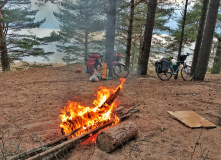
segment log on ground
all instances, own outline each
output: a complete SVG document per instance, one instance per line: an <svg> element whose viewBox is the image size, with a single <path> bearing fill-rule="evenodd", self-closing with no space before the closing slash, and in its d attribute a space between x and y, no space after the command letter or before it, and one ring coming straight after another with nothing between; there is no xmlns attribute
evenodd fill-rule
<svg viewBox="0 0 221 160"><path fill-rule="evenodd" d="M113 151L117 148L123 144L136 137L138 133L138 129L136 124L134 122L128 121L126 121L106 129L100 132L97 136L96 142L99 149L108 153L112 152Z"/></svg>

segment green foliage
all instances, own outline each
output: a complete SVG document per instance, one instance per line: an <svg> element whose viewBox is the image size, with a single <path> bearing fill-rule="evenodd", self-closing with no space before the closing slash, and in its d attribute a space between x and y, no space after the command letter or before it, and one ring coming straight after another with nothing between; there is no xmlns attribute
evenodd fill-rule
<svg viewBox="0 0 221 160"><path fill-rule="evenodd" d="M74 2L66 0L61 3L61 7L59 9L59 13L54 13L55 16L60 23L61 30L59 33L59 35L63 44L57 46L59 51L66 53L68 56L67 60L71 62L70 57L74 57L73 61L82 59L83 54L87 54L88 51L98 50L101 48L99 44L103 45L102 47L104 50L104 42L102 43L102 38L96 38L99 34L101 35L100 31L104 31L105 24L104 11L103 9L106 2L102 2L99 0L78 0ZM92 46L94 47L92 50Z"/></svg>
<svg viewBox="0 0 221 160"><path fill-rule="evenodd" d="M146 23L147 5L147 4L139 0L136 0L135 3L134 19L133 26L132 44L131 51L131 60L132 66L136 64L138 60L139 53L143 43L143 39L144 29ZM116 46L117 51L120 51L123 55L125 51L125 46L127 38L128 27L129 23L129 14L130 9L129 8L129 2L125 2L125 1L120 3L120 8L117 17ZM171 32L170 28L165 26L165 25L170 19L174 10L170 8L168 9L163 7L165 6L161 5L158 5L155 18L154 33L156 34L162 32ZM151 49L151 54L158 54L163 52L164 53L166 51L161 49L164 44L160 41L153 41L156 42L152 44Z"/></svg>
<svg viewBox="0 0 221 160"><path fill-rule="evenodd" d="M182 47L189 47L191 46L193 42L195 42L197 36L199 23L201 14L202 1L199 2L201 3L193 3L195 4L191 7L188 6L189 9L186 16L186 19L184 32L183 43ZM170 32L173 34L171 34L172 38L170 40L171 43L168 44L167 47L166 46L168 52L178 51L179 46L181 37L182 26L183 20L183 15L177 20L178 26L178 28Z"/></svg>
<svg viewBox="0 0 221 160"><path fill-rule="evenodd" d="M47 42L53 42L62 40L62 36L54 31L53 30L50 34L50 36L47 36L42 38L38 38L39 40Z"/></svg>
<svg viewBox="0 0 221 160"><path fill-rule="evenodd" d="M34 17L38 11L39 10L31 10L30 0L17 1L13 0L8 0L6 5L2 8L2 16L1 23L2 23L4 27L4 31L6 35L6 38L2 37L6 40L7 50L11 62L15 60L22 60L23 57L32 56L41 56L45 57L50 54L52 54L52 52L46 52L41 48L37 47L42 44L41 40L34 36L26 35L21 35L21 33L16 32L24 29L28 29L33 28L40 27L41 24L45 22L44 18L40 21L35 22L35 17Z"/></svg>

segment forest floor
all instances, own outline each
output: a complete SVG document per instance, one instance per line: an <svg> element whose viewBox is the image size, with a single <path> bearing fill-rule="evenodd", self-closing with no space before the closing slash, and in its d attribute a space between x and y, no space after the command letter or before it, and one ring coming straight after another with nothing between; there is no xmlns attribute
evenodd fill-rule
<svg viewBox="0 0 221 160"><path fill-rule="evenodd" d="M140 111L131 116L129 119L137 124L139 128L138 136L133 140L125 144L111 153L106 153L98 149L95 144L91 144L75 147L66 157L66 159L87 160L161 160L191 160L189 159L199 160L203 158L213 160L221 160L221 154L221 75L213 75L207 74L204 82L183 81L180 76L177 80L161 81L154 73L153 75L140 78L134 77L130 75L125 82L124 87L117 99L121 101L120 106L128 107L138 103ZM81 101L87 106L91 105L94 98L94 93L100 86L111 87L115 87L119 85L119 79L115 78L112 80L104 80L97 82L90 82L88 73L74 73L75 69L79 67L84 71L85 66L75 65L67 65L67 66L36 68L5 73L0 73L0 155L0 159L4 157L9 157L9 154L18 151L30 149L44 143L54 140L61 135L59 114L69 100ZM192 129L184 125L178 121L170 117L167 111L184 111L191 110L196 112L211 122L218 126L212 129L200 128L196 129Z"/></svg>

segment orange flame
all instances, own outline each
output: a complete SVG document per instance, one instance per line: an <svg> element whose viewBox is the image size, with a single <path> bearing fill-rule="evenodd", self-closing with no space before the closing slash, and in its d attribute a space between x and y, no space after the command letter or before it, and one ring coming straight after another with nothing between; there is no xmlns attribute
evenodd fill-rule
<svg viewBox="0 0 221 160"><path fill-rule="evenodd" d="M60 125L64 134L66 134L79 128L81 128L77 133L76 131L75 136L78 136L88 131L101 125L110 120L114 120L115 124L119 123L119 119L116 114L114 116L113 112L113 109L117 107L118 103L114 101L111 105L105 104L105 109L100 107L106 102L106 101L118 88L122 89L124 83L126 79L121 78L121 84L118 86L116 90L111 88L109 89L105 87L99 87L100 91L97 91L96 98L93 102L93 103L95 107L85 106L81 105L81 103L77 102L68 101L67 106L63 109L65 110L61 110L60 119L61 117L62 122Z"/></svg>

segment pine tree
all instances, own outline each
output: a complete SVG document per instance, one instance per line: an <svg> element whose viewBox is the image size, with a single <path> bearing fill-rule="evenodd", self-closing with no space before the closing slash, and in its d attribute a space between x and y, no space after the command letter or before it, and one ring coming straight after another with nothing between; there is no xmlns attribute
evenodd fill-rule
<svg viewBox="0 0 221 160"><path fill-rule="evenodd" d="M155 0L150 0L148 4L147 17L146 22L144 35L144 39L142 49L140 53L138 65L139 65L138 68L137 73L138 71L138 75L146 75L147 73L147 69L149 57L151 45L151 43L153 31L155 16L155 14L157 6L157 1Z"/></svg>
<svg viewBox="0 0 221 160"><path fill-rule="evenodd" d="M208 8L209 0L204 0L203 3L203 5L201 11L201 16L198 29L197 37L195 45L194 53L193 57L192 66L193 70L195 70L197 63L200 51L200 49L202 41L204 29L206 17ZM197 7L196 10L198 10Z"/></svg>
<svg viewBox="0 0 221 160"><path fill-rule="evenodd" d="M10 68L9 63L13 61L14 60L22 60L23 57L32 56L45 56L49 54L51 54L51 52L44 52L43 48L35 47L36 46L41 44L41 43L39 39L35 36L26 35L22 35L15 31L19 31L22 29L28 29L38 27L43 23L44 23L45 19L41 20L43 21L34 22L35 18L34 19L35 14L36 16L37 10L31 10L30 1L28 0L18 1L12 0L8 0L5 6L1 10L2 16L1 23L2 29L0 29L4 33L0 35L1 37L1 62L3 70L3 71L7 71L11 69Z"/></svg>
<svg viewBox="0 0 221 160"><path fill-rule="evenodd" d="M129 22L128 29L127 38L126 53L125 65L129 68L130 68L130 62L131 52L132 38L133 26L134 16L135 2L136 1L132 0L130 2L130 13Z"/></svg>
<svg viewBox="0 0 221 160"><path fill-rule="evenodd" d="M211 0L210 2L208 15L207 18L204 34L202 42L202 47L201 45L200 53L197 65L194 76L194 80L198 80L200 81L204 80L207 69L212 44L213 38L216 22L220 0Z"/></svg>
<svg viewBox="0 0 221 160"><path fill-rule="evenodd" d="M121 53L125 53L125 48L123 47L118 47L121 46L125 46L126 43L126 55L125 64L128 65L129 63L129 57L130 57L130 63L131 67L137 64L139 54L141 51L143 43L143 37L146 19L145 16L147 12L147 7L146 2L139 0L135 0L134 3L133 23L132 30L131 29L131 20L130 7L132 4L132 0L131 1L125 2L121 4L120 11L117 17L117 36L116 41L117 41L116 45L118 49ZM169 32L170 28L164 25L170 20L172 14L170 14L174 11L173 8L169 5L165 5L165 3L164 3L157 5L157 9L156 11L154 28L153 32L156 34L163 32ZM151 55L162 53L158 48L161 47L162 49L162 43L161 45L159 41L158 43L160 44L153 43L151 47ZM131 47L129 42L130 41L131 38ZM130 51L130 55L128 54Z"/></svg>
<svg viewBox="0 0 221 160"><path fill-rule="evenodd" d="M211 72L211 74L219 74L221 70L221 35L218 39L217 49L216 50L216 54L214 60L213 66Z"/></svg>
<svg viewBox="0 0 221 160"><path fill-rule="evenodd" d="M108 0L108 6L107 21L106 34L105 55L105 61L108 65L109 71L109 76L112 77L113 77L113 68L112 64L114 51L115 35L116 16L116 14L117 0Z"/></svg>
<svg viewBox="0 0 221 160"><path fill-rule="evenodd" d="M201 5L201 3L196 3L192 6L194 7L189 8L189 9L186 15L185 30L184 29L183 39L182 48L191 46L193 42L195 42L199 25ZM174 52L178 52L180 43L181 35L183 20L183 15L177 20L178 28L176 29L171 31L171 39L168 39L168 42L170 42L166 47L168 53ZM176 15L172 15L173 17Z"/></svg>
<svg viewBox="0 0 221 160"><path fill-rule="evenodd" d="M60 30L59 34L62 38L63 45L58 45L58 50L65 53L70 56L72 60L76 60L80 58L84 55L84 59L86 59L89 51L96 50L100 49L100 42L102 45L102 40L96 40L94 37L104 31L104 27L105 21L103 9L106 3L102 2L99 0L76 0L75 2L68 0L64 0L61 4L59 11L59 13L54 13L55 17L57 18L60 23ZM64 45L67 44L69 45Z"/></svg>
<svg viewBox="0 0 221 160"><path fill-rule="evenodd" d="M221 70L221 30L220 32L221 28L221 14L219 13L218 15L216 29L214 35L215 38L216 36L217 41L215 58L214 59L213 66L211 72L213 74L219 74Z"/></svg>

